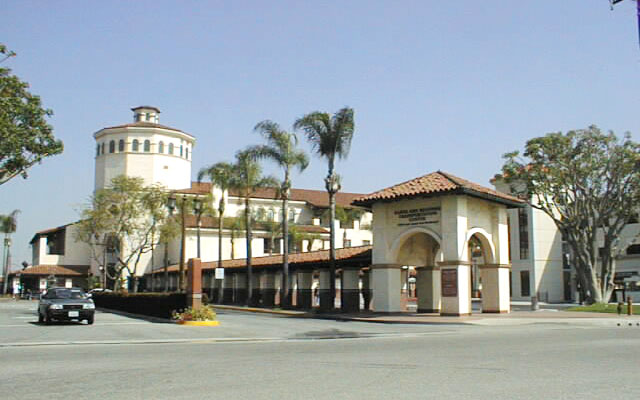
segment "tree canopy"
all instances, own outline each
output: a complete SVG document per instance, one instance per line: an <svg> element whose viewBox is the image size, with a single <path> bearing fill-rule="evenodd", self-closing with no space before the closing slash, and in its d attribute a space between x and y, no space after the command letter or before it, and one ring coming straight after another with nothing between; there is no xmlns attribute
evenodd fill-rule
<svg viewBox="0 0 640 400"><path fill-rule="evenodd" d="M91 198L91 206L82 211L82 219L78 224L76 239L91 246L93 260L104 267L108 277L117 282L122 278L122 273L126 270L137 283L136 273L143 254L150 252L156 245L165 241L165 236L174 236L177 230L176 223L167 215L166 208L168 193L161 187L156 185L144 186L142 178L121 175L113 179L109 187L97 191ZM104 251L112 254L116 262L112 269L103 264L106 259ZM134 292L138 288L134 286Z"/></svg>
<svg viewBox="0 0 640 400"><path fill-rule="evenodd" d="M522 158L517 151L505 155L506 162L503 167L503 178L512 185L512 190L527 199L531 206L542 211L552 219L570 247L579 282L585 293L588 302L606 302L612 293L616 257L629 243L621 243L620 233L630 219L634 217L640 200L640 145L632 140L628 133L621 140L612 132L604 133L594 125L585 129L553 133L527 141Z"/></svg>
<svg viewBox="0 0 640 400"><path fill-rule="evenodd" d="M0 68L0 185L17 176L27 177L28 169L46 157L61 153L63 149L63 142L54 138L52 126L47 123L47 118L53 114L52 110L43 108L39 96L33 94L28 91L29 85L22 81L7 68ZM15 56L15 53L8 50L5 45L0 44L0 62L4 62L7 58Z"/></svg>

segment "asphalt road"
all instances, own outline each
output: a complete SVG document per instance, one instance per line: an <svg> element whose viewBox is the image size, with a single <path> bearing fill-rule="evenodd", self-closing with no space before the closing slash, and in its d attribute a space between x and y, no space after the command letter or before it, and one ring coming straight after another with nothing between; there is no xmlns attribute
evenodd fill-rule
<svg viewBox="0 0 640 400"><path fill-rule="evenodd" d="M215 328L187 327L154 323L100 312L93 326L70 324L48 326L34 325L33 304L0 303L0 397L11 399L55 399L90 398L113 399L301 399L390 399L394 398L437 399L635 399L640 397L638 374L640 367L640 327L561 324L536 324L512 326L392 325L301 319L231 313L220 314L222 326Z"/></svg>

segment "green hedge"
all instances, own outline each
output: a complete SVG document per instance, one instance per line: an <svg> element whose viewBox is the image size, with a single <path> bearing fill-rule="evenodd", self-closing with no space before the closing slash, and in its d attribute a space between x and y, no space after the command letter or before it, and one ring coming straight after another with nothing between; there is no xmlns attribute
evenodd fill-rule
<svg viewBox="0 0 640 400"><path fill-rule="evenodd" d="M171 318L173 311L186 309L187 305L187 301L186 294L182 293L94 293L93 298L95 305L103 308L162 318Z"/></svg>

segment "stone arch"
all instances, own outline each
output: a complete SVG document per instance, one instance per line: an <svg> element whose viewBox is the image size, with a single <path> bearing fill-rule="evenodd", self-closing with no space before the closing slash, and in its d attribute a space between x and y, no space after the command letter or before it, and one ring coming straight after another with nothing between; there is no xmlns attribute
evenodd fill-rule
<svg viewBox="0 0 640 400"><path fill-rule="evenodd" d="M407 241L412 238L416 235L422 234L426 235L438 245L438 249L433 253L434 260L441 249L441 238L439 234L432 230L426 227L415 227L410 229L409 229L401 234L394 240L392 244L390 253L394 262L398 262L400 258L400 251Z"/></svg>
<svg viewBox="0 0 640 400"><path fill-rule="evenodd" d="M482 246L484 257L485 264L494 264L496 259L495 255L496 251L495 247L493 243L490 239L491 236L484 228L475 227L468 230L465 239L465 246L468 246L469 240L475 235L480 242ZM466 256L471 260L470 259L470 255Z"/></svg>

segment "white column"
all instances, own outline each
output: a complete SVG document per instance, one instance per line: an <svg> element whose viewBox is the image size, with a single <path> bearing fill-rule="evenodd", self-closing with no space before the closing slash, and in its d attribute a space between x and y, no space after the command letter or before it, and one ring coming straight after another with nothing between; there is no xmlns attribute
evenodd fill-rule
<svg viewBox="0 0 640 400"><path fill-rule="evenodd" d="M482 283L482 313L506 313L510 312L509 277L509 273L510 269L508 265L484 265L480 267Z"/></svg>
<svg viewBox="0 0 640 400"><path fill-rule="evenodd" d="M373 309L378 312L397 312L401 311L401 303L400 299L401 295L401 266L394 264L380 264L371 266L371 280L373 295Z"/></svg>

